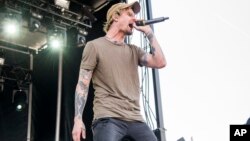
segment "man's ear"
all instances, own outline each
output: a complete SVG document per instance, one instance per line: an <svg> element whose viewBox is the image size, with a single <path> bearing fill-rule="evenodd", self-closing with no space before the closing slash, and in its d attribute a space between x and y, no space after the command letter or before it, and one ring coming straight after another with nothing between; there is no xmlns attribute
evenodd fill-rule
<svg viewBox="0 0 250 141"><path fill-rule="evenodd" d="M118 12L114 14L113 15L112 17L113 21L118 21L119 16L120 16Z"/></svg>

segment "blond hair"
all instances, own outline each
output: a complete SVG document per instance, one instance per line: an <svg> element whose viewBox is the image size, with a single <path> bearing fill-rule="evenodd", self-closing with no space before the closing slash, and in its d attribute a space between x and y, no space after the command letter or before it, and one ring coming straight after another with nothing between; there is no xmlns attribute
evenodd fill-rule
<svg viewBox="0 0 250 141"><path fill-rule="evenodd" d="M122 10L130 8L135 12L133 13L137 14L140 10L140 6L138 2L136 1L134 2L129 4L125 3L118 3L113 5L108 11L106 17L106 22L104 24L103 31L104 29L105 33L109 30L111 25L113 22L113 18L112 18L114 14L117 14L119 17L120 15L122 11Z"/></svg>

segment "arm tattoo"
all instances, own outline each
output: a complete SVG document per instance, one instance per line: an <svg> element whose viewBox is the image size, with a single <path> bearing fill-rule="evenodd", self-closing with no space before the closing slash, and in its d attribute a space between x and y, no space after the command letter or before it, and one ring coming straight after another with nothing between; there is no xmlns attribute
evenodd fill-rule
<svg viewBox="0 0 250 141"><path fill-rule="evenodd" d="M150 52L154 57L155 53L156 49L153 47L149 48L151 49Z"/></svg>
<svg viewBox="0 0 250 141"><path fill-rule="evenodd" d="M154 36L155 35L151 32L146 35L149 41L152 42L152 40ZM150 51L150 52L154 57L156 49L155 48L151 46Z"/></svg>
<svg viewBox="0 0 250 141"><path fill-rule="evenodd" d="M147 53L143 55L140 61L140 63L142 66L146 66L148 62L147 61L147 56L148 54Z"/></svg>
<svg viewBox="0 0 250 141"><path fill-rule="evenodd" d="M81 69L79 75L79 79L76 87L75 96L75 117L80 118L78 119L82 119L82 114L87 100L89 85L92 75L92 71Z"/></svg>
<svg viewBox="0 0 250 141"><path fill-rule="evenodd" d="M151 41L151 40L154 36L155 35L151 32L152 33L149 33L146 35L149 41Z"/></svg>

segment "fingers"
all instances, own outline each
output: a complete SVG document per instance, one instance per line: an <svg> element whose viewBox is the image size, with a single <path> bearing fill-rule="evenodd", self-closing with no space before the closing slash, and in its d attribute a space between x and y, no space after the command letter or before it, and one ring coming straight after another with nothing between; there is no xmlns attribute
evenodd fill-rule
<svg viewBox="0 0 250 141"><path fill-rule="evenodd" d="M73 131L72 133L73 141L80 141L81 140L81 136L83 139L86 139L86 131L84 129L80 132L75 132ZM82 136L81 135L82 133Z"/></svg>
<svg viewBox="0 0 250 141"><path fill-rule="evenodd" d="M76 118L75 118L74 122L75 122L73 127L72 134L73 141L80 141L82 136L83 139L87 138L86 137L85 126L83 122L81 121L83 120L80 120Z"/></svg>
<svg viewBox="0 0 250 141"><path fill-rule="evenodd" d="M141 26L136 26L136 24L133 24L133 26L135 29L144 33L147 33L151 31L152 30L150 26L149 25Z"/></svg>
<svg viewBox="0 0 250 141"><path fill-rule="evenodd" d="M73 140L74 141L80 141L80 136L81 132L78 132L73 130L72 134Z"/></svg>
<svg viewBox="0 0 250 141"><path fill-rule="evenodd" d="M82 129L82 138L85 139L86 139L86 130L84 129Z"/></svg>

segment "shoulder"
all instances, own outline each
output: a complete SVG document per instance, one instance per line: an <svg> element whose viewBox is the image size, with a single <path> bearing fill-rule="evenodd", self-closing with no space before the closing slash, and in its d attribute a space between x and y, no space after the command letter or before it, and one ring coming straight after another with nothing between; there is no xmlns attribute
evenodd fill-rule
<svg viewBox="0 0 250 141"><path fill-rule="evenodd" d="M87 42L89 43L96 44L94 43L104 42L104 40L105 42L104 37L100 37L89 41Z"/></svg>
<svg viewBox="0 0 250 141"><path fill-rule="evenodd" d="M103 44L105 41L104 37L101 37L94 39L87 42L86 47L96 47L102 45L103 45Z"/></svg>
<svg viewBox="0 0 250 141"><path fill-rule="evenodd" d="M139 47L133 44L126 44L132 49L138 49Z"/></svg>
<svg viewBox="0 0 250 141"><path fill-rule="evenodd" d="M144 52L144 49L136 45L132 44L127 44L131 49L136 51L139 52Z"/></svg>

